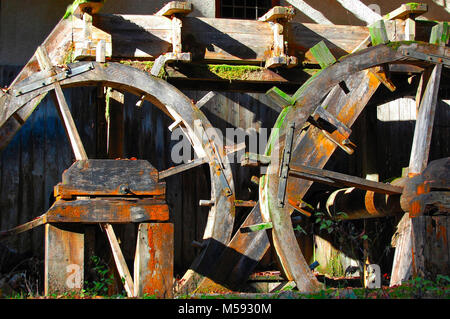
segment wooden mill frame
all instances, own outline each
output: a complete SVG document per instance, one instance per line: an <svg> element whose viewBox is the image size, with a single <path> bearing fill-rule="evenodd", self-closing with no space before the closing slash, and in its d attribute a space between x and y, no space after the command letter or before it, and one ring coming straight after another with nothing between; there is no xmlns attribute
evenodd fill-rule
<svg viewBox="0 0 450 319"><path fill-rule="evenodd" d="M271 244L266 229L272 229L272 241L287 279L294 282L300 291L311 292L320 288L302 254L292 229L291 213L296 210L308 217L312 214L300 202L314 181L337 186L352 186L368 192L364 195L375 198L374 193L398 198L419 195L408 183L426 169L435 108L441 76L448 71L450 56L447 45L449 34L447 22L423 22L414 18L427 11L425 4L406 4L367 27L294 23L290 21L296 12L292 8L276 6L256 21L187 17L192 9L191 3L172 1L154 15L142 16L100 15L101 2L88 2L76 6L70 18L62 19L0 98L0 147L4 148L48 92L53 92L76 160L88 160L62 91L66 87L98 85L132 93L154 104L174 121L169 130L180 127L188 138L198 159L159 173L159 180L205 163L209 164L211 176L211 199L202 203L210 209L200 253L175 289L179 292L201 291L224 286L237 287L245 281ZM213 63L242 64L257 67L240 75L230 74L226 81L217 81L226 87L231 79L264 89L281 111L264 154L246 154L243 163L267 167L259 182L259 201L243 203L236 198L231 167L226 156L230 151L217 144L207 132L212 125L201 110L204 100L193 103L173 85L184 82L203 83L211 81L212 73L198 77L198 67ZM422 75L416 100L420 103L408 174L400 185L392 185L322 170L337 147L352 155L354 146L350 139L351 127L381 83L393 93L397 88L390 76L393 72ZM393 283L407 278L412 257L401 255L400 251L414 247L409 236L405 235L394 262ZM412 208L403 203L402 208L384 213L374 201L365 201L367 214L353 218L381 217L390 214L411 213ZM254 206L240 229L251 229L247 232L232 233L236 206ZM129 273L120 256L120 248L108 220L103 220L112 249L119 252L116 262L122 277ZM45 214L39 218L2 234L6 236L54 222ZM422 205L436 205L448 209L448 192L436 193L429 189L432 199ZM143 36L131 46L123 32ZM316 65L312 74L306 74L299 65ZM152 61L150 73L141 71L143 61ZM413 269L416 274L423 270L424 265L415 263ZM449 188L448 180L435 189ZM417 221L405 215L412 226ZM235 145L231 152L241 149L242 145ZM168 81L160 78L163 72ZM132 297L133 293L128 287L127 292Z"/></svg>

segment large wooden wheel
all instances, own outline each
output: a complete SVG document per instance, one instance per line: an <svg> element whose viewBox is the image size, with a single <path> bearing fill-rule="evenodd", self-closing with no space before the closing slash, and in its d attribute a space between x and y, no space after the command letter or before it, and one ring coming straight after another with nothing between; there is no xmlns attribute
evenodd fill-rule
<svg viewBox="0 0 450 319"><path fill-rule="evenodd" d="M327 67L307 83L293 96L295 103L285 108L278 118L266 149L266 156L270 156L270 163L260 185L260 208L263 220L272 222L273 226L272 232L274 245L283 269L288 279L295 281L298 289L305 292L315 291L321 286L310 270L300 249L294 232L290 216L293 210L299 207L301 201L314 180L332 184L336 179L345 184L345 177L327 173L322 169L331 155L338 145L346 150L348 142L340 136L339 130L329 133L318 127L307 122L319 106L326 106L326 111L341 124L349 129L383 80L376 67L398 64L418 66L428 71L429 77L425 79L426 87L421 99L421 104L417 119L412 149L410 157L409 174L419 174L426 167L435 107L443 63L447 63L449 56L447 48L423 43L392 43L388 45L383 44L368 48L342 58L339 62ZM389 194L401 193L402 188L380 183L366 183L354 178L348 178L349 185L364 189ZM345 83L345 90L340 87L339 83Z"/></svg>
<svg viewBox="0 0 450 319"><path fill-rule="evenodd" d="M230 166L224 149L213 140L207 132L211 125L209 121L193 102L177 89L165 81L132 67L117 63L109 63L82 62L68 65L68 68L51 67L51 76L60 77L57 81L45 84L41 83L36 85L36 80L45 78L49 76L49 69L41 66L42 71L31 74L23 80L13 84L9 89L9 93L1 95L0 106L0 129L2 133L1 144L3 149L20 126L17 122L17 118L23 118L23 114L29 115L32 111L48 92L55 90L63 121L77 160L86 159L86 154L61 90L62 88L99 85L135 94L152 103L179 124L192 146L197 157L210 165L211 187L211 205L203 238L203 248L181 282L181 288L188 292L195 288L198 281L207 274L209 267L217 257L217 255L230 239L234 220L234 185ZM82 72L75 74L75 70L82 70Z"/></svg>

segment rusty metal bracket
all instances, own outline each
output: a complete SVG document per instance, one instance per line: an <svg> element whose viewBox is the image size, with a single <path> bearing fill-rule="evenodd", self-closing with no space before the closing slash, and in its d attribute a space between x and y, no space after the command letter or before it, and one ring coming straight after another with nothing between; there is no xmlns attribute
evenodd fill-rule
<svg viewBox="0 0 450 319"><path fill-rule="evenodd" d="M246 152L241 158L241 166L266 166L270 164L270 157L268 156L263 155L254 153Z"/></svg>
<svg viewBox="0 0 450 319"><path fill-rule="evenodd" d="M289 169L289 165L291 157L292 145L295 127L295 122L291 122L288 127L285 140L285 144L282 161L281 160L280 175L280 181L278 187L278 207L284 207L285 203L285 199L286 191Z"/></svg>
<svg viewBox="0 0 450 319"><path fill-rule="evenodd" d="M94 69L93 63L87 63L80 66L71 69L69 68L63 72L59 72L52 76L46 77L41 78L30 83L19 86L12 90L16 97L41 88L50 85L68 78L76 76ZM49 73L44 71L44 75Z"/></svg>
<svg viewBox="0 0 450 319"><path fill-rule="evenodd" d="M437 63L442 64L447 67L450 67L450 58L445 56L429 54L410 49L401 49L400 53L408 57L412 57L412 58L429 62Z"/></svg>
<svg viewBox="0 0 450 319"><path fill-rule="evenodd" d="M165 6L159 11L155 14L157 15L164 16L172 20L172 33L171 37L172 45L172 52L163 54L156 59L153 66L151 70L151 75L158 76L161 70L167 63L176 61L187 62L192 62L192 54L188 52L182 52L181 32L182 28L182 20L178 18L189 13L192 11L192 4L188 2L172 1Z"/></svg>
<svg viewBox="0 0 450 319"><path fill-rule="evenodd" d="M273 30L273 43L270 56L265 62L265 68L272 68L282 66L293 67L297 65L298 61L296 57L287 55L287 47L288 43L285 39L284 33L286 22L290 20L295 14L293 7L288 7L276 6L269 10L269 11L257 20L261 21L268 22Z"/></svg>

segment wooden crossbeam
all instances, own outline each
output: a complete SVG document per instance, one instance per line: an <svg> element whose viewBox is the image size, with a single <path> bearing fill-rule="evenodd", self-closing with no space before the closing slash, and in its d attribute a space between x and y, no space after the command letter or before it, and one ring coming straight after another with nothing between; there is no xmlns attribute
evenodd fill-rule
<svg viewBox="0 0 450 319"><path fill-rule="evenodd" d="M330 24L334 24L329 20L319 11L315 9L303 0L286 0L286 2L290 4L296 8L301 12L310 18L310 19L319 24L332 25Z"/></svg>
<svg viewBox="0 0 450 319"><path fill-rule="evenodd" d="M199 158L190 161L184 164L179 165L159 172L158 175L159 180L161 180L179 173L181 173L190 169L194 168L203 164L209 162L209 158L210 157L207 156ZM239 151L243 149L245 149L245 143L242 143L235 145L230 149L226 151L227 155L229 155Z"/></svg>
<svg viewBox="0 0 450 319"><path fill-rule="evenodd" d="M371 181L366 179L344 174L326 170L305 166L294 162L289 164L289 175L323 183L338 187L342 185L359 188L365 190L373 191L378 193L391 194L401 194L404 188L383 183Z"/></svg>
<svg viewBox="0 0 450 319"><path fill-rule="evenodd" d="M275 21L279 19L291 19L295 14L295 10L291 7L276 6L272 8L266 13L257 20L261 21L265 21L266 22L271 21Z"/></svg>
<svg viewBox="0 0 450 319"><path fill-rule="evenodd" d="M382 17L378 14L365 5L365 4L358 0L337 0L343 7L352 13L359 19L366 22L369 25L373 23L378 20L382 19Z"/></svg>
<svg viewBox="0 0 450 319"><path fill-rule="evenodd" d="M392 20L396 19L400 19L404 20L407 19L412 16L416 17L428 11L428 7L426 3L405 3L407 4L402 4L400 7L389 13L384 16L383 18Z"/></svg>
<svg viewBox="0 0 450 319"><path fill-rule="evenodd" d="M180 1L171 1L158 11L155 15L162 16L167 16L169 17L175 14L186 15L192 12L192 3L188 2Z"/></svg>
<svg viewBox="0 0 450 319"><path fill-rule="evenodd" d="M272 87L271 89L266 92L266 95L278 106L282 109L287 106L295 103L295 100L289 95L278 88L276 87Z"/></svg>

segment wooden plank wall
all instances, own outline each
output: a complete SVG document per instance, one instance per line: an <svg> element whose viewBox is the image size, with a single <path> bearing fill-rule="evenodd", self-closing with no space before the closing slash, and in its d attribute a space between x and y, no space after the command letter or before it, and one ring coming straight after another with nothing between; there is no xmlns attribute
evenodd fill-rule
<svg viewBox="0 0 450 319"><path fill-rule="evenodd" d="M53 187L59 182L63 171L74 161L71 149L51 99L46 98L39 106L13 140L0 155L0 229L7 229L30 220L46 211L50 205ZM175 225L175 274L183 274L199 250L190 244L194 240L201 241L209 209L197 206L199 199L209 199L209 170L206 164L197 168L167 179L167 200L170 208L171 218ZM177 141L172 141L168 126L173 122L160 111L146 102L141 108L135 107L138 97L125 93L124 124L124 152L126 158L134 157L149 160L158 170L165 169L173 165L170 158L171 149ZM380 175L380 180L399 175L408 162L414 125L414 121L381 121L376 119L376 105L356 122L352 139L358 145L365 145L360 132L368 125L377 132L377 140L365 143L377 155L376 168ZM202 109L213 125L225 133L226 128L271 128L278 114L275 107L264 94L247 93L219 92ZM73 116L89 157L96 158L97 133L95 128L96 110L96 87L64 90L67 100L73 111ZM432 145L432 158L449 157L450 117L448 105L443 102L438 107ZM14 237L5 243L12 249L43 257L43 227ZM235 180L237 198L245 200L257 199L257 187L250 182L251 175L258 175L257 169L243 168L236 164L232 164ZM361 151L350 157L342 151L338 150L326 168L359 176L363 170ZM121 239L127 260L133 260L135 228L126 226ZM21 67L0 66L0 85L9 84ZM208 92L202 91L185 91L192 100L197 101ZM242 221L249 208L237 208L237 222ZM382 244L389 242L391 238L383 240Z"/></svg>

